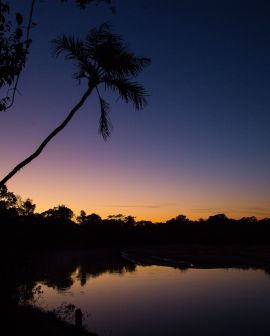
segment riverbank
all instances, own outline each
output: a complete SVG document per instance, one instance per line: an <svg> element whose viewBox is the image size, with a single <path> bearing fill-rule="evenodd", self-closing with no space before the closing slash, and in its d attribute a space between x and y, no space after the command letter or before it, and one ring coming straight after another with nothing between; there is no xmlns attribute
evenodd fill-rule
<svg viewBox="0 0 270 336"><path fill-rule="evenodd" d="M258 246L236 245L157 245L153 246L145 246L125 249L122 253L122 256L132 262L144 265L153 265L168 266L180 268L187 268L191 267L198 268L241 268L245 269L249 268L262 269L268 273L270 273L270 246Z"/></svg>
<svg viewBox="0 0 270 336"><path fill-rule="evenodd" d="M10 335L47 336L51 335L64 336L98 336L95 334L87 331L83 329L81 330L77 329L74 325L70 324L58 317L56 315L54 312L47 312L40 309L36 307L29 305L24 306L18 306L13 309L9 312L8 321L8 326L7 333Z"/></svg>

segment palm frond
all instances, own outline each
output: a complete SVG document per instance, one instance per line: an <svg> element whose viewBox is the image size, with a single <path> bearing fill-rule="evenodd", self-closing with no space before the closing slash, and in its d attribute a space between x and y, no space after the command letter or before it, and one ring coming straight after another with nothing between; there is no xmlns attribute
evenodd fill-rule
<svg viewBox="0 0 270 336"><path fill-rule="evenodd" d="M105 141L110 137L111 133L112 126L108 115L109 111L109 104L101 97L99 93L98 94L100 102L101 111L99 123L99 132L102 136Z"/></svg>
<svg viewBox="0 0 270 336"><path fill-rule="evenodd" d="M104 80L105 89L110 89L113 91L118 93L119 97L127 103L131 102L136 110L139 110L144 108L147 104L146 96L148 96L148 94L144 87L140 84L136 82L132 82L126 79L112 79L108 78Z"/></svg>
<svg viewBox="0 0 270 336"><path fill-rule="evenodd" d="M65 54L65 59L72 60L78 60L83 62L86 61L86 56L84 50L84 46L83 41L80 40L73 37L68 37L64 35L64 36L58 38L53 40L52 42L53 46L52 50L54 55L58 56L63 53Z"/></svg>
<svg viewBox="0 0 270 336"><path fill-rule="evenodd" d="M85 44L85 49L87 53L104 71L104 73L122 78L126 76L137 76L144 68L146 66L150 64L151 60L147 58L142 58L136 57L133 53L129 51L128 46L124 42L121 36L110 32L110 26L107 22L99 27L98 29L93 29L88 33Z"/></svg>
<svg viewBox="0 0 270 336"><path fill-rule="evenodd" d="M89 77L93 77L96 72L94 67L90 61L85 49L83 40L77 39L73 37L68 37L64 36L59 38L52 41L53 45L53 51L54 55L58 56L61 54L65 54L65 59L70 60L75 60L76 64L75 65L77 69L75 73L73 74L73 78L80 80L85 77L89 79Z"/></svg>
<svg viewBox="0 0 270 336"><path fill-rule="evenodd" d="M86 47L95 48L97 45L102 44L108 40L108 38L113 34L110 32L111 26L112 25L108 22L106 22L102 24L97 28L94 28L90 30L86 36L85 43L86 41ZM115 38L119 38L121 36L119 35L114 34Z"/></svg>
<svg viewBox="0 0 270 336"><path fill-rule="evenodd" d="M145 67L151 63L150 59L144 58L135 57L135 55L127 51L125 46L119 46L113 45L105 44L99 47L95 55L99 63L106 74L116 77L120 78L133 77L137 76Z"/></svg>
<svg viewBox="0 0 270 336"><path fill-rule="evenodd" d="M112 73L122 77L123 76L136 76L147 66L151 63L151 60L147 58L142 58L136 57L131 53L127 52L123 52L123 53L113 59L114 63L114 66L115 70L112 70Z"/></svg>

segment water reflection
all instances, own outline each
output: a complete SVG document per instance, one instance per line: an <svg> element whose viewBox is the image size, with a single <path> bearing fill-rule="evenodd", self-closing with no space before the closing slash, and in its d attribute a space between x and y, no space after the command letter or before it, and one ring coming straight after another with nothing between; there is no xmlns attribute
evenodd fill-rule
<svg viewBox="0 0 270 336"><path fill-rule="evenodd" d="M36 272L36 281L41 282L46 285L60 291L64 291L68 289L73 285L75 281L79 281L80 285L83 286L92 278L97 277L104 273L114 273L123 274L126 272L134 272L136 268L135 264L124 259L120 255L118 251L116 251L101 249L103 250L83 251L68 251L39 256L39 261L35 264Z"/></svg>
<svg viewBox="0 0 270 336"><path fill-rule="evenodd" d="M57 307L63 302L71 303L81 308L85 315L85 324L101 336L114 335L181 335L185 336L202 335L257 335L261 336L270 334L270 325L268 314L270 307L270 279L263 270L241 269L188 269L184 271L176 268L161 266L138 266L122 258L118 252L106 251L102 251L62 253L55 255L40 257L36 272L36 280L42 285L43 293L39 299L38 304L49 309Z"/></svg>

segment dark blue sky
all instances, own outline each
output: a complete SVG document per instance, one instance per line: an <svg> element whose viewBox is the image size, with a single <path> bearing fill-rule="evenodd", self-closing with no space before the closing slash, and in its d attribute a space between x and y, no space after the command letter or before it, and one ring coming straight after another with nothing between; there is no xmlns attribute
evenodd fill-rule
<svg viewBox="0 0 270 336"><path fill-rule="evenodd" d="M71 79L72 66L69 62L51 57L49 41L63 33L83 37L88 29L105 21L110 21L115 32L122 34L136 54L152 58L152 65L139 77L150 93L149 106L141 112L134 112L131 107L115 101L113 96L108 97L111 103L111 117L114 127L112 138L105 144L97 134L98 122L98 107L96 97L92 97L68 128L51 143L39 159L21 172L10 183L10 188L26 197L31 196L42 209L62 202L78 211L82 208L105 215L118 212L156 220L168 218L183 213L195 218L223 211L235 217L254 214L259 217L270 216L270 138L269 134L270 114L270 3L266 1L161 1L155 0L115 1L116 14L112 14L106 6L91 6L83 12L73 5L71 0L64 4L46 0L38 1L34 19L38 24L33 33L33 43L27 67L21 79L20 89L22 96L18 96L14 109L1 117L1 152L6 151L7 160L1 164L1 173L5 173L20 159L24 158L64 117L84 91L83 85L79 86ZM11 5L25 9L30 1L11 1Z"/></svg>

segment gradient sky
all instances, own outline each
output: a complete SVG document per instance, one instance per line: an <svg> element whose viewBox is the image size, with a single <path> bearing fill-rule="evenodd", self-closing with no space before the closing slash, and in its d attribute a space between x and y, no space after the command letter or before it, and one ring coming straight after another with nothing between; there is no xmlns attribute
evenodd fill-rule
<svg viewBox="0 0 270 336"><path fill-rule="evenodd" d="M83 208L87 213L95 212L103 216L119 213L135 216L139 219L164 220L183 214L191 218L207 217L213 214L224 212L229 216L236 218L253 215L259 217L270 217L270 75L270 1L241 1L143 0L115 1L117 12L113 15L107 6L91 6L83 12L73 5L71 0L64 4L49 0L38 1L33 20L38 23L32 34L33 42L28 63L20 82L20 91L13 109L0 115L0 143L1 161L0 172L2 176L33 151L52 129L59 124L85 91L84 85L79 86L72 78L73 65L62 59L56 59L51 56L50 41L63 33L83 37L89 29L105 21L111 21L115 32L122 34L137 55L152 58L152 65L138 78L150 92L149 106L140 112L110 96L111 114L114 129L111 139L105 143L97 133L99 112L97 98L93 95L66 129L53 140L39 157L15 176L8 184L9 189L24 198L29 197L33 199L39 212L62 203L71 208L77 213ZM29 0L9 2L24 11L31 5Z"/></svg>

